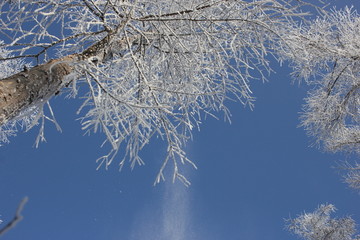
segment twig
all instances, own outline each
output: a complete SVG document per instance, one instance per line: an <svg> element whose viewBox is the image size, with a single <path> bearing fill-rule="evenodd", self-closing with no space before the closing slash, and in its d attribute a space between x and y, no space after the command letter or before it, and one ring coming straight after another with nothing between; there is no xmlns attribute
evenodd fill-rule
<svg viewBox="0 0 360 240"><path fill-rule="evenodd" d="M6 225L2 228L0 230L0 237L9 230L15 227L23 218L23 215L22 217L21 213L24 207L28 200L28 197L24 197L18 206L18 207L15 214L14 218Z"/></svg>

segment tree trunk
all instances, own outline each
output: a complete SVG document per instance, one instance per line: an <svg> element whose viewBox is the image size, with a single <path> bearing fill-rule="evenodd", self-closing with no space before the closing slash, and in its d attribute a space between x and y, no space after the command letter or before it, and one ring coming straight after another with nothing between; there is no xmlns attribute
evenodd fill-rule
<svg viewBox="0 0 360 240"><path fill-rule="evenodd" d="M111 53L111 48L122 46L125 40L120 41L116 41L110 44L111 40L113 34L109 34L102 39L79 54L74 54L66 56L62 58L51 60L48 62L34 67L29 70L18 73L1 80L0 81L0 126L4 124L8 121L15 118L22 111L42 101L46 101L63 87L64 78L74 70L72 64L75 62L87 60L94 58L98 63L104 61Z"/></svg>
<svg viewBox="0 0 360 240"><path fill-rule="evenodd" d="M1 125L14 118L23 110L44 100L48 99L58 91L61 86L65 76L71 73L73 69L71 64L78 55L71 55L58 59L52 60L44 64L33 67L29 70L25 70L21 72L1 80L0 83L0 125Z"/></svg>

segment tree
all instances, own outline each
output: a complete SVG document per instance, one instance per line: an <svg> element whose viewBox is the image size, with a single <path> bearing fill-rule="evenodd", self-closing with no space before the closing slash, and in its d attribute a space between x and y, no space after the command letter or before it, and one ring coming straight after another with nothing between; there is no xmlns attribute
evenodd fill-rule
<svg viewBox="0 0 360 240"><path fill-rule="evenodd" d="M19 73L2 72L7 77L0 81L0 107L1 141L8 142L8 137L15 134L18 125L27 130L40 123L40 130L36 144L44 140L44 122L49 119L60 130L48 100L61 91L73 97L79 97L85 99L79 110L83 129L88 132L102 131L111 147L109 153L97 159L99 166L109 166L121 148L124 155L120 167L129 159L132 167L144 164L138 153L155 135L161 137L167 144L167 154L155 182L164 180L164 168L172 161L174 171L173 177L190 184L179 171L179 165L187 163L196 166L187 156L182 147L189 138L194 127L198 129L204 115L214 116L219 112L223 112L225 119L229 119L229 111L226 106L227 101L236 100L247 106L253 106L253 99L249 81L258 78L264 80L271 70L268 57L288 42L284 38L290 26L294 26L296 20L305 16L301 9L305 2L298 0L267 0L245 1L226 0L214 1L188 0L177 1L159 0L153 1L81 0L17 1L1 1L0 30L2 37L0 61L8 65L15 65L11 69L24 69ZM49 114L43 112L47 105Z"/></svg>
<svg viewBox="0 0 360 240"><path fill-rule="evenodd" d="M62 92L68 96L84 99L79 111L84 130L88 132L103 132L111 149L109 153L97 159L99 166L109 167L119 152L124 152L120 168L129 160L131 167L144 164L139 154L142 148L156 135L167 143L167 154L155 182L164 180L164 169L171 161L174 169L173 177L190 184L179 170L180 165L188 163L196 167L183 150L183 146L191 136L191 130L199 127L205 115L215 116L222 111L226 120L230 120L229 110L226 106L227 101L236 100L252 108L254 99L250 87L250 81L256 79L264 80L271 71L269 62L272 56L281 61L290 61L295 70L293 76L301 78L314 87L307 98L301 123L327 150L336 151L342 150L359 152L358 88L359 80L358 14L350 9L328 13L322 11L322 16L314 21L307 21L301 7L307 2L299 0L184 0L180 1L158 0L151 1L117 0L11 0L0 2L0 59L2 68L0 74L0 140L7 143L19 128L29 130L40 123L40 130L35 144L45 140L44 125L47 119L61 131L49 102L50 98ZM353 239L355 224L351 218L331 219L329 214L336 209L331 205L322 205L314 213L302 215L292 221L288 228L306 239Z"/></svg>
<svg viewBox="0 0 360 240"><path fill-rule="evenodd" d="M330 214L336 211L336 207L330 204L320 205L314 212L310 213L305 213L301 215L294 219L289 219L288 229L302 238L306 240L355 240L360 239L359 236L354 236L356 232L355 224L354 220L350 217L346 217L338 219L330 217Z"/></svg>

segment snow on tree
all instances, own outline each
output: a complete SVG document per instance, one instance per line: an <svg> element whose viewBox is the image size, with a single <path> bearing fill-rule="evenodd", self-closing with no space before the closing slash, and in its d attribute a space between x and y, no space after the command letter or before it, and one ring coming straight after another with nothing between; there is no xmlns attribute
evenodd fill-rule
<svg viewBox="0 0 360 240"><path fill-rule="evenodd" d="M286 45L281 55L286 59L290 59L294 68L294 76L301 78L314 87L310 92L307 98L302 117L302 125L307 129L308 133L316 138L318 143L322 143L327 150L334 151L351 151L360 152L359 102L360 76L360 48L359 44L360 38L359 30L360 22L360 16L356 11L350 8L346 8L343 10L334 10L312 21L307 24L297 25L290 29L287 35L284 36Z"/></svg>
<svg viewBox="0 0 360 240"><path fill-rule="evenodd" d="M360 236L354 236L356 233L356 225L354 221L351 217L337 218L330 218L331 213L335 212L336 210L335 206L329 204L325 204L319 206L314 212L310 213L305 213L301 215L294 219L289 219L287 229L294 233L303 239L308 240L356 240L360 239Z"/></svg>
<svg viewBox="0 0 360 240"><path fill-rule="evenodd" d="M170 159L174 164L174 176L186 181L178 171L178 163L191 163L182 149L184 144L191 136L192 128L199 128L203 114L213 115L222 111L229 120L229 112L225 104L227 100L234 99L252 107L253 99L249 81L259 75L264 79L270 70L267 54L279 54L282 60L291 60L295 75L315 87L306 99L301 125L330 151L348 150L358 152L360 135L358 107L359 65L358 28L360 19L356 11L348 8L325 13L314 21L294 21L294 17L301 17L301 1L278 1L274 0L254 1L136 1L66 1L9 1L1 3L1 32L3 36L1 47L1 59L5 67L0 77L9 76L8 72L14 69L18 70L26 64L34 67L10 76L0 82L0 121L1 127L0 140L5 143L15 133L18 123L27 130L41 122L40 131L36 144L44 140L44 120L49 119L60 130L48 101L55 94L65 87L70 87L70 95L78 97L78 89L84 82L88 86L84 104L79 111L83 113L82 124L86 131L102 131L113 148L108 154L98 159L99 165L109 166L120 149L120 145L126 145L125 155L119 165L124 166L126 159L130 159L132 167L143 162L138 153L155 134L161 137L168 143L168 154L157 178L157 183L163 176L162 172ZM49 107L50 116L43 115L43 106Z"/></svg>
<svg viewBox="0 0 360 240"><path fill-rule="evenodd" d="M294 70L294 76L304 79L313 88L307 97L302 116L302 123L309 135L313 136L318 144L323 145L325 149L334 152L340 151L360 153L360 117L359 113L360 101L360 36L359 32L360 22L360 16L353 8L346 8L342 10L334 10L319 17L315 20L293 26L284 37L286 45L279 51L284 59L290 59ZM359 189L360 178L359 163L351 164L346 162L340 167L349 171L344 178L351 188Z"/></svg>
<svg viewBox="0 0 360 240"><path fill-rule="evenodd" d="M358 163L350 163L346 161L339 164L339 169L346 171L346 172L343 177L344 178L344 182L348 184L350 188L352 188L356 190L360 190L360 164Z"/></svg>
<svg viewBox="0 0 360 240"><path fill-rule="evenodd" d="M169 162L173 162L174 176L188 185L187 179L179 172L179 165L188 163L196 167L183 150L184 143L191 137L191 131L199 126L205 114L213 116L221 112L229 119L229 112L225 102L235 100L251 107L254 101L249 84L250 80L257 78L265 79L270 70L269 57L282 39L280 34L285 26L304 15L300 9L305 2L297 0L258 0L248 1L156 0L152 1L86 0L23 0L23 1L0 1L0 18L1 48L8 53L0 58L3 63L17 61L16 69L27 67L23 70L0 81L0 110L1 140L8 141L8 135L13 135L18 123L27 130L40 123L40 131L36 144L44 140L44 121L50 119L60 130L48 101L54 95L66 87L69 95L83 98L84 102L79 111L82 115L83 129L88 132L103 132L106 136L106 142L111 145L111 151L98 159L99 167L103 165L107 168L118 154L120 148L124 144L124 157L120 162L121 168L129 158L132 166L144 164L138 153L155 135L160 137L168 144L167 155L156 179L157 183L164 178L163 171ZM87 93L79 96L79 87L84 88ZM50 114L44 115L44 108L48 106Z"/></svg>

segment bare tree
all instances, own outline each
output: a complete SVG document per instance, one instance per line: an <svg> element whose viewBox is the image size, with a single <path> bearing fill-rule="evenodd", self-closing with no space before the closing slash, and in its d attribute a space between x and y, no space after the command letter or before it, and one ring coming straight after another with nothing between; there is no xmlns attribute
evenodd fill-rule
<svg viewBox="0 0 360 240"><path fill-rule="evenodd" d="M314 212L310 213L305 213L300 215L294 219L289 219L287 229L294 233L303 239L308 240L356 240L360 239L359 236L354 236L356 232L356 225L354 221L351 217L338 218L331 218L330 214L336 211L336 208L330 204L320 205Z"/></svg>
<svg viewBox="0 0 360 240"><path fill-rule="evenodd" d="M7 142L9 136L14 135L19 125L27 130L40 123L40 130L36 144L44 140L44 122L49 119L60 130L48 101L54 95L60 91L85 99L79 110L84 131L105 132L107 143L111 144L111 151L97 160L100 166L109 167L122 145L124 154L120 164L121 168L129 158L132 167L144 164L138 153L155 135L161 137L168 145L167 154L155 182L160 182L164 177L163 172L170 160L173 165L174 177L190 184L179 171L179 165L188 163L196 167L183 150L184 143L190 138L193 128L198 128L204 115L213 115L222 112L229 120L229 112L225 101L236 100L251 107L254 99L248 83L256 78L265 79L270 70L269 57L283 40L284 26L293 25L294 18L305 16L300 7L305 3L299 0L257 0L249 1L227 0L152 0L120 0L21 0L0 2L1 60L3 64L16 63L13 69L24 69L13 75L8 73L0 83L0 137L3 142ZM85 89L86 94L79 96L79 87ZM45 105L49 108L49 114L44 114Z"/></svg>

